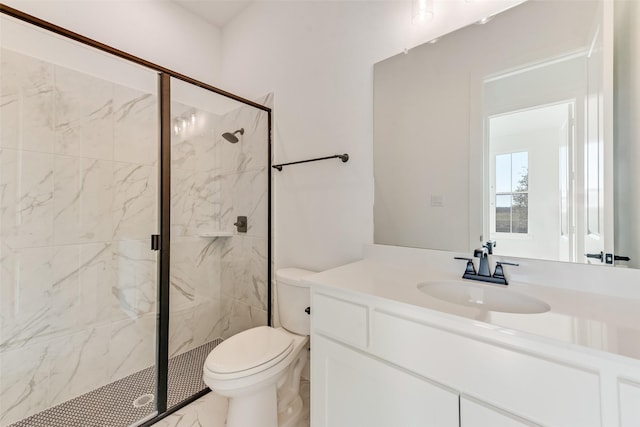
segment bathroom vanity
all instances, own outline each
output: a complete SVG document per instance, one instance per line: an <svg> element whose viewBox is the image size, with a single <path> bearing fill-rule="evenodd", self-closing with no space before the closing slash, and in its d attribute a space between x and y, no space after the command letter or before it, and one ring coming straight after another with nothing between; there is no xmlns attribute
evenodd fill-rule
<svg viewBox="0 0 640 427"><path fill-rule="evenodd" d="M532 283L527 277L541 280L540 263L523 263L507 287L481 283L469 283L473 288L468 303L452 302L447 295L427 293L417 285L435 283L440 285L467 286L461 278L465 263L453 262L451 253L371 245L365 252L365 259L311 276L308 280L312 286L311 375L311 423L313 427L432 426L557 426L561 427L640 426L640 291L610 279L604 288L593 282L601 274L615 275L614 271L602 273L595 267L577 283L567 280L565 285ZM517 295L516 303L522 299L547 303L549 310L541 313L507 312L523 310L507 297L500 300L500 293ZM618 271L622 281L638 275L636 271ZM486 297L474 287L489 287ZM487 311L483 300L497 304ZM591 292L575 290L580 285Z"/></svg>

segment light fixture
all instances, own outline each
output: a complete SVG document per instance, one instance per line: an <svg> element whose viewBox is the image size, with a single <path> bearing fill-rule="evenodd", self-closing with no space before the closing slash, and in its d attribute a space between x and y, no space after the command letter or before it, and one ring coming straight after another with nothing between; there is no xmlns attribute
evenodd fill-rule
<svg viewBox="0 0 640 427"><path fill-rule="evenodd" d="M183 134L184 137L187 132L194 132L196 127L196 122L199 121L197 117L197 111L193 109L193 111L185 113L179 116L173 118L173 127L174 135L179 136L177 135Z"/></svg>
<svg viewBox="0 0 640 427"><path fill-rule="evenodd" d="M434 15L434 4L433 0L412 0L412 23L417 24L422 23L428 21L432 19Z"/></svg>

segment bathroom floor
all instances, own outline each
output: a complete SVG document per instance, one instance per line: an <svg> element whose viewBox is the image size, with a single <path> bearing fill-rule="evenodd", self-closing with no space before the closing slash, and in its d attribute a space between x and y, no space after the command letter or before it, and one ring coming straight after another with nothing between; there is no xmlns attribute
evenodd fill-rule
<svg viewBox="0 0 640 427"><path fill-rule="evenodd" d="M126 427L140 420L150 417L155 409L152 395L155 391L155 367L150 367L24 419L9 426L16 427ZM202 380L202 367L209 352L220 343L222 339L217 339L175 357L169 359L169 382L168 405L173 406L207 387Z"/></svg>
<svg viewBox="0 0 640 427"><path fill-rule="evenodd" d="M227 399L211 392L172 414L155 424L154 427L189 427L194 426L217 427L224 427L227 407ZM303 410L301 419L295 427L310 427L310 407L309 403L310 391L309 380L301 380L300 390L303 401Z"/></svg>

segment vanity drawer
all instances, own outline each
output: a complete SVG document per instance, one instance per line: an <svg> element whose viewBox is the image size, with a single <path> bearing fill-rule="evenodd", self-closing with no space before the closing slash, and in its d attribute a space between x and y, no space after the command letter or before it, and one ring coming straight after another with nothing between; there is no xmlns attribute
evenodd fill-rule
<svg viewBox="0 0 640 427"><path fill-rule="evenodd" d="M523 418L542 425L565 427L600 427L600 404L599 377L597 373L495 344L464 336L380 311L373 311L372 318L371 352L379 357L430 379L441 383Z"/></svg>
<svg viewBox="0 0 640 427"><path fill-rule="evenodd" d="M368 309L366 306L357 304L330 296L318 293L312 293L312 330L350 345L361 348L367 348L368 342Z"/></svg>

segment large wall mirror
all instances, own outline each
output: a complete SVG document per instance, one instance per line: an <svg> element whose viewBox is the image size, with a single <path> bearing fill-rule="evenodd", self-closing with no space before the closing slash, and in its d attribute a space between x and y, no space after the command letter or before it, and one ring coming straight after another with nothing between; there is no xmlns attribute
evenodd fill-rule
<svg viewBox="0 0 640 427"><path fill-rule="evenodd" d="M500 255L571 262L640 267L640 175L636 171L640 162L640 24L640 1L557 0L541 1L530 0L477 24L456 31L375 65L374 118L374 163L375 179L374 242L382 244L467 252L490 240L497 242L493 253Z"/></svg>

